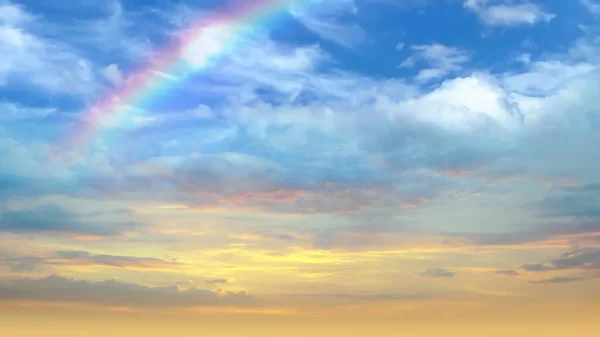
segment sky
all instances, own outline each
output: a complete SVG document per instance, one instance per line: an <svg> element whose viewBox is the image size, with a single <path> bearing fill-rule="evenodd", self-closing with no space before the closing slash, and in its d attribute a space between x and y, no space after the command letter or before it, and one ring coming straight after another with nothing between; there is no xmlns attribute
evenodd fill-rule
<svg viewBox="0 0 600 337"><path fill-rule="evenodd" d="M600 140L600 0L591 0L85 0L0 0L0 334L10 336L156 336L207 333L217 336L368 336L597 336L600 329L600 152L595 149Z"/></svg>

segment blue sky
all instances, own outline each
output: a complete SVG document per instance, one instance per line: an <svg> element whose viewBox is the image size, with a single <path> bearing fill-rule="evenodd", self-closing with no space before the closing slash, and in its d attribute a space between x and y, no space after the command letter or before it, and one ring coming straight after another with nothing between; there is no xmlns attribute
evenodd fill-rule
<svg viewBox="0 0 600 337"><path fill-rule="evenodd" d="M600 230L600 152L595 149L600 139L599 58L600 0L311 0L292 2L271 19L243 23L249 32L225 42L232 50L216 54L206 66L201 55L219 41L198 37L182 57L184 72L162 73L161 89L141 101L122 102L119 117L101 120L102 128L84 145L64 150L60 144L77 133L88 112L106 93L116 91L131 80L132 73L191 26L226 9L230 1L56 0L0 0L0 239L7 243L6 251L0 250L0 259L13 277L46 275L62 265L47 263L49 247L86 250L88 236L97 237L95 252L78 254L96 262L109 256L125 258L118 248L139 257L163 242L153 259L166 259L193 247L187 234L205 232L213 236L197 239L211 248L243 247L288 250L359 252L397 250L418 241L448 251L412 273L417 277L453 277L461 271L453 249L497 249L503 260L471 263L512 275L522 265L540 262L567 282L590 280L598 276L598 234ZM561 250L581 257L586 268L574 270L553 265ZM45 266L27 272L7 267L16 255ZM523 268L530 284L553 283L553 278L539 278L537 268ZM157 286L191 276L152 274ZM61 271L68 277L100 280L102 275L73 271ZM264 292L251 278L233 287ZM128 282L139 283L139 275L123 271L116 275ZM522 253L506 252L497 246L520 247ZM25 250L18 243L34 237Z"/></svg>
<svg viewBox="0 0 600 337"><path fill-rule="evenodd" d="M259 192L278 187L312 190L322 194L324 184L333 183L352 189L373 188L382 195L382 204L434 199L446 193L503 193L493 181L511 176L528 175L517 186L542 178L570 177L582 184L594 182L595 174L586 167L598 158L591 151L582 167L586 142L596 139L597 116L593 108L595 79L596 9L593 2L465 1L335 1L294 4L271 20L254 22L252 34L240 36L231 53L218 54L207 67L194 68L194 50L185 61L192 70L184 77L179 73L159 84L165 88L137 105L124 106L122 116L108 122L85 149L76 149L81 160L75 164L51 162L44 154L77 130L77 120L105 93L128 79L127 75L194 21L197 14L223 10L214 3L111 1L101 4L50 2L2 2L3 66L1 70L4 151L3 172L5 180L26 181L37 176L51 186L45 193L79 194L83 190L103 194L98 181L115 193L130 193L129 184L155 176L124 173L141 165L157 165L191 181L164 181L173 198L195 204L194 197L182 193L180 184L201 185L203 178L215 181L214 192L242 193ZM245 184L229 186L229 179L241 179ZM378 191L398 184L393 192ZM39 173L39 165L53 168ZM547 193L538 189L537 198Z"/></svg>

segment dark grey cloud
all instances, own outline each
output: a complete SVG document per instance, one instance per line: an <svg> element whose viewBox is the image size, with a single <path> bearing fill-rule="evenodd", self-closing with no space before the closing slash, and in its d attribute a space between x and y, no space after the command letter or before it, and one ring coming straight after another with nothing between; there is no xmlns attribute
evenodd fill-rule
<svg viewBox="0 0 600 337"><path fill-rule="evenodd" d="M80 216L70 212L59 206L50 204L31 209L0 212L0 232L23 233L53 233L74 234L104 236L117 236L127 231L140 227L140 224L135 222L110 222L103 224L92 222L82 220Z"/></svg>
<svg viewBox="0 0 600 337"><path fill-rule="evenodd" d="M7 266L11 270L17 272L29 271L34 270L44 263L44 258L39 257L35 256L20 256L7 252L0 251L0 266Z"/></svg>
<svg viewBox="0 0 600 337"><path fill-rule="evenodd" d="M496 274L508 276L517 276L520 274L516 271L512 270L498 270L497 269Z"/></svg>
<svg viewBox="0 0 600 337"><path fill-rule="evenodd" d="M218 294L212 291L198 288L192 288L185 290L180 290L177 286L153 287L130 283L125 283L113 280L98 282L92 282L69 279L58 276L51 276L41 279L20 279L0 282L0 300L17 300L63 302L83 302L109 306L167 308L207 306L243 306L255 304L254 298L244 292L230 292Z"/></svg>
<svg viewBox="0 0 600 337"><path fill-rule="evenodd" d="M422 276L431 277L451 278L455 276L455 273L450 271L446 269L427 269L421 273Z"/></svg>
<svg viewBox="0 0 600 337"><path fill-rule="evenodd" d="M523 265L521 268L527 271L534 272L539 272L574 269L593 270L600 270L600 250L590 249L580 249L575 251L563 254L560 258L553 260L545 264L541 263L529 264Z"/></svg>
<svg viewBox="0 0 600 337"><path fill-rule="evenodd" d="M521 265L521 269L524 269L525 271L538 272L548 271L555 270L553 266L550 266L538 263L534 263L536 264L526 264L522 266Z"/></svg>

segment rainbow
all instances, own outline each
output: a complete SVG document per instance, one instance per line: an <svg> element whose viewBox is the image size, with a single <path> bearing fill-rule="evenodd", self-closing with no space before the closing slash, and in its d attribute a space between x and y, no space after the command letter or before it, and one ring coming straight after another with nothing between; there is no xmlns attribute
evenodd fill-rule
<svg viewBox="0 0 600 337"><path fill-rule="evenodd" d="M196 70L206 68L216 56L231 52L236 43L246 31L244 27L264 24L279 13L283 13L290 5L310 1L308 0L236 0L236 4L224 11L213 17L199 19L197 24L190 27L177 39L171 42L157 52L152 59L130 75L127 80L105 95L85 112L81 123L78 123L76 132L64 141L67 149L78 149L89 141L101 128L103 121L114 118L128 110L123 106L138 106L151 98L155 98L168 88L171 80L168 74L175 73L179 70L188 68ZM191 55L191 48L202 50L202 52ZM193 60L190 68L190 59Z"/></svg>

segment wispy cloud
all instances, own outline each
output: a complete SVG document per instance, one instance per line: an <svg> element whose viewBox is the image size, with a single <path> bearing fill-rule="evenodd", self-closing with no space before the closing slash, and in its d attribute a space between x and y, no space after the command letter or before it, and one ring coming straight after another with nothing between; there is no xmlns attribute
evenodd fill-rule
<svg viewBox="0 0 600 337"><path fill-rule="evenodd" d="M424 271L423 271L421 275L424 276L428 277L445 278L450 278L455 276L455 273L446 269L428 269Z"/></svg>
<svg viewBox="0 0 600 337"><path fill-rule="evenodd" d="M524 1L516 3L504 1L484 0L465 0L464 7L477 14L481 21L485 24L491 26L508 26L531 25L541 22L548 22L554 19L557 15L545 11L543 7L532 2Z"/></svg>
<svg viewBox="0 0 600 337"><path fill-rule="evenodd" d="M424 82L445 77L461 70L464 64L470 60L470 54L466 51L459 48L446 46L441 44L430 44L428 45L415 45L410 47L414 54L411 57L403 62L400 67L412 67L421 61L427 64L430 68L421 69L415 80Z"/></svg>
<svg viewBox="0 0 600 337"><path fill-rule="evenodd" d="M595 0L580 0L581 4L591 13L594 15L599 15L600 13L600 3L599 3Z"/></svg>
<svg viewBox="0 0 600 337"><path fill-rule="evenodd" d="M317 0L303 8L292 6L290 12L295 18L308 29L318 35L325 40L331 41L347 48L354 48L364 43L369 37L367 32L357 23L352 21L351 16L357 13L358 9L353 0L336 0L324 2L320 0Z"/></svg>
<svg viewBox="0 0 600 337"><path fill-rule="evenodd" d="M89 60L82 56L71 46L59 40L37 35L37 31L46 25L44 19L29 13L24 7L5 1L0 8L0 65L0 85L32 85L53 93L68 94L74 93L88 95L94 91L95 84L93 66Z"/></svg>

